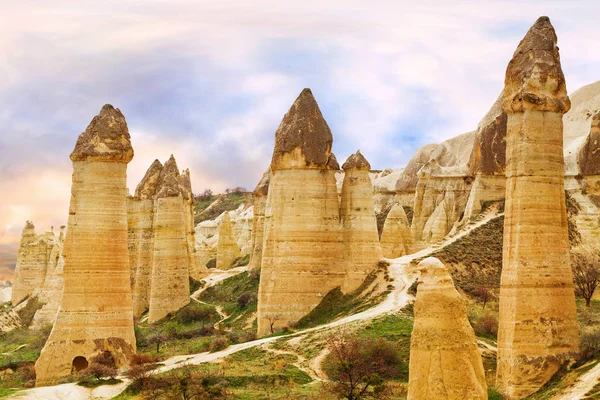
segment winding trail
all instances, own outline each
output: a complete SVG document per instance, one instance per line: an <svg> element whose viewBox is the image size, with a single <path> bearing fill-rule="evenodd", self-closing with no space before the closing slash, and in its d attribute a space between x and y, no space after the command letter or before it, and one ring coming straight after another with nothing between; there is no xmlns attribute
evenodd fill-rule
<svg viewBox="0 0 600 400"><path fill-rule="evenodd" d="M296 338L305 336L309 333L325 330L358 321L366 321L400 309L407 305L412 296L406 292L416 277L416 271L412 270L410 265L413 260L425 257L467 235L473 230L485 224L500 215L490 211L477 221L466 224L455 234L448 237L442 242L412 254L395 259L390 259L389 274L393 279L394 288L382 302L375 306L362 312L345 317L330 323L285 335L264 338L248 342L232 345L221 351L210 353L206 352L197 354L174 356L162 362L162 366L152 371L156 374L169 371L185 365L198 365L203 363L214 362L240 351L257 346L263 346L283 338ZM102 386L92 390L80 387L73 383L47 387L24 390L14 394L8 399L53 400L92 400L109 399L121 393L129 383L128 379L120 377L124 382L120 384L111 386ZM192 298L196 299L202 291L229 277L248 270L248 267L240 267L231 270L216 272L203 279L208 282L204 287L193 293ZM322 379L323 373L320 369L320 363L325 356L321 352L322 357L319 363L318 369Z"/></svg>
<svg viewBox="0 0 600 400"><path fill-rule="evenodd" d="M598 364L585 373L581 375L573 385L565 390L559 395L552 398L554 400L568 400L583 399L586 393L588 393L596 384L600 383L600 362Z"/></svg>

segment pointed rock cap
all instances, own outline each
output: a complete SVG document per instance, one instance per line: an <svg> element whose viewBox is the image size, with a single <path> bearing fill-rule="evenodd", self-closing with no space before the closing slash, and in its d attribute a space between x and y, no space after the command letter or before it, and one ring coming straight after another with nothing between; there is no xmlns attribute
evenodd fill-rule
<svg viewBox="0 0 600 400"><path fill-rule="evenodd" d="M136 188L135 193L135 197L142 199L151 198L155 195L159 181L159 177L163 168L162 163L156 159L151 165L140 182Z"/></svg>
<svg viewBox="0 0 600 400"><path fill-rule="evenodd" d="M27 230L35 229L35 227L32 221L27 220L24 228L24 231Z"/></svg>
<svg viewBox="0 0 600 400"><path fill-rule="evenodd" d="M450 284L454 287L453 281L449 272L442 262L438 258L432 257L428 257L420 262L416 267L420 274L418 280L420 290L422 283L426 286L435 286L439 284Z"/></svg>
<svg viewBox="0 0 600 400"><path fill-rule="evenodd" d="M349 157L343 165L342 168L344 171L353 169L366 170L370 170L371 168L370 164L360 152L358 149L357 152Z"/></svg>
<svg viewBox="0 0 600 400"><path fill-rule="evenodd" d="M186 169L181 172L181 173L178 180L183 194L186 199L189 200L193 198L193 195L191 181L191 177L190 170Z"/></svg>
<svg viewBox="0 0 600 400"><path fill-rule="evenodd" d="M326 165L327 169L332 170L340 170L339 164L336 157L333 153L331 153L328 160Z"/></svg>
<svg viewBox="0 0 600 400"><path fill-rule="evenodd" d="M156 198L173 197L183 194L180 185L180 173L175 159L173 155L171 155L164 165L158 179L158 193L156 194Z"/></svg>
<svg viewBox="0 0 600 400"><path fill-rule="evenodd" d="M271 165L271 170L294 168L327 168L333 140L332 134L310 89L304 89L284 117L275 134L275 145Z"/></svg>
<svg viewBox="0 0 600 400"><path fill-rule="evenodd" d="M506 72L504 93L503 108L507 114L529 110L545 111L565 113L570 109L571 105L567 92L565 79L561 66L556 33L548 17L543 16L539 18L529 30L517 48L509 64Z"/></svg>
<svg viewBox="0 0 600 400"><path fill-rule="evenodd" d="M91 122L83 133L79 136L74 149L70 156L72 161L98 161L128 163L132 159L134 154L127 125L125 118L119 109L115 109L112 105L106 104L102 108L99 114L93 118Z"/></svg>
<svg viewBox="0 0 600 400"><path fill-rule="evenodd" d="M253 192L253 196L256 197L263 197L267 196L270 182L271 172L270 168L268 168L264 173L261 179L257 185Z"/></svg>

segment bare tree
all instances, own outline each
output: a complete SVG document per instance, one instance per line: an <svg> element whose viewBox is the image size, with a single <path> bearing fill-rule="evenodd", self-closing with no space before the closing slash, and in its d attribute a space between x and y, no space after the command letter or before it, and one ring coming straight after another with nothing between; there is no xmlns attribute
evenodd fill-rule
<svg viewBox="0 0 600 400"><path fill-rule="evenodd" d="M586 302L586 306L589 307L593 295L600 282L600 255L598 251L582 245L575 248L571 251L571 261L576 295L584 298Z"/></svg>
<svg viewBox="0 0 600 400"><path fill-rule="evenodd" d="M279 314L271 314L264 317L269 321L270 329L271 333L274 333L274 326L276 323L278 321L282 319L282 316Z"/></svg>

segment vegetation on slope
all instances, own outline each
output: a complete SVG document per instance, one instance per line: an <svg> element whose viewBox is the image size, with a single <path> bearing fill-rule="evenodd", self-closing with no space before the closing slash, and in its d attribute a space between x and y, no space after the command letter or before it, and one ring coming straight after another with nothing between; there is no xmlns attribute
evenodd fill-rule
<svg viewBox="0 0 600 400"><path fill-rule="evenodd" d="M205 221L214 219L224 212L227 211L232 211L238 208L241 204L248 203L251 199L251 193L247 192L242 188L237 188L235 189L228 189L225 194L215 195L209 191L205 191L205 193L195 198L194 213L194 220L195 224Z"/></svg>

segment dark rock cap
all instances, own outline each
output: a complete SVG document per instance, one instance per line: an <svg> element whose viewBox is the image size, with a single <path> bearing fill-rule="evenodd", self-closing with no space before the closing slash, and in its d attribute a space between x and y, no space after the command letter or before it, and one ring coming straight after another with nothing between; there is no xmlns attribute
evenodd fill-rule
<svg viewBox="0 0 600 400"><path fill-rule="evenodd" d="M74 149L70 156L72 161L98 161L128 163L132 159L134 154L127 125L125 118L119 109L115 109L112 105L106 104L102 108L99 114L94 117L84 132L78 138Z"/></svg>
<svg viewBox="0 0 600 400"><path fill-rule="evenodd" d="M158 179L158 192L156 195L157 198L170 197L174 197L183 194L182 189L180 186L180 173L175 159L172 154L165 163Z"/></svg>
<svg viewBox="0 0 600 400"><path fill-rule="evenodd" d="M517 48L508 66L506 73L503 106L504 111L508 114L529 110L546 111L566 113L570 108L570 101L567 94L565 78L561 66L556 33L548 17L543 16L539 18L529 30Z"/></svg>
<svg viewBox="0 0 600 400"><path fill-rule="evenodd" d="M342 168L344 171L352 169L366 170L370 170L371 168L370 164L360 152L360 149L356 153L351 155L342 166Z"/></svg>
<svg viewBox="0 0 600 400"><path fill-rule="evenodd" d="M159 177L162 171L163 167L159 160L154 160L154 161L146 172L143 178L140 182L136 188L135 193L135 197L142 199L147 198L151 198L155 195L159 181Z"/></svg>
<svg viewBox="0 0 600 400"><path fill-rule="evenodd" d="M309 168L327 168L333 140L332 134L310 89L304 89L300 94L284 117L275 134L275 145L270 169L279 169L289 167L288 163L283 160L284 155L290 153L296 149L300 149L300 152L304 159L304 165ZM294 166L300 167L294 163Z"/></svg>

